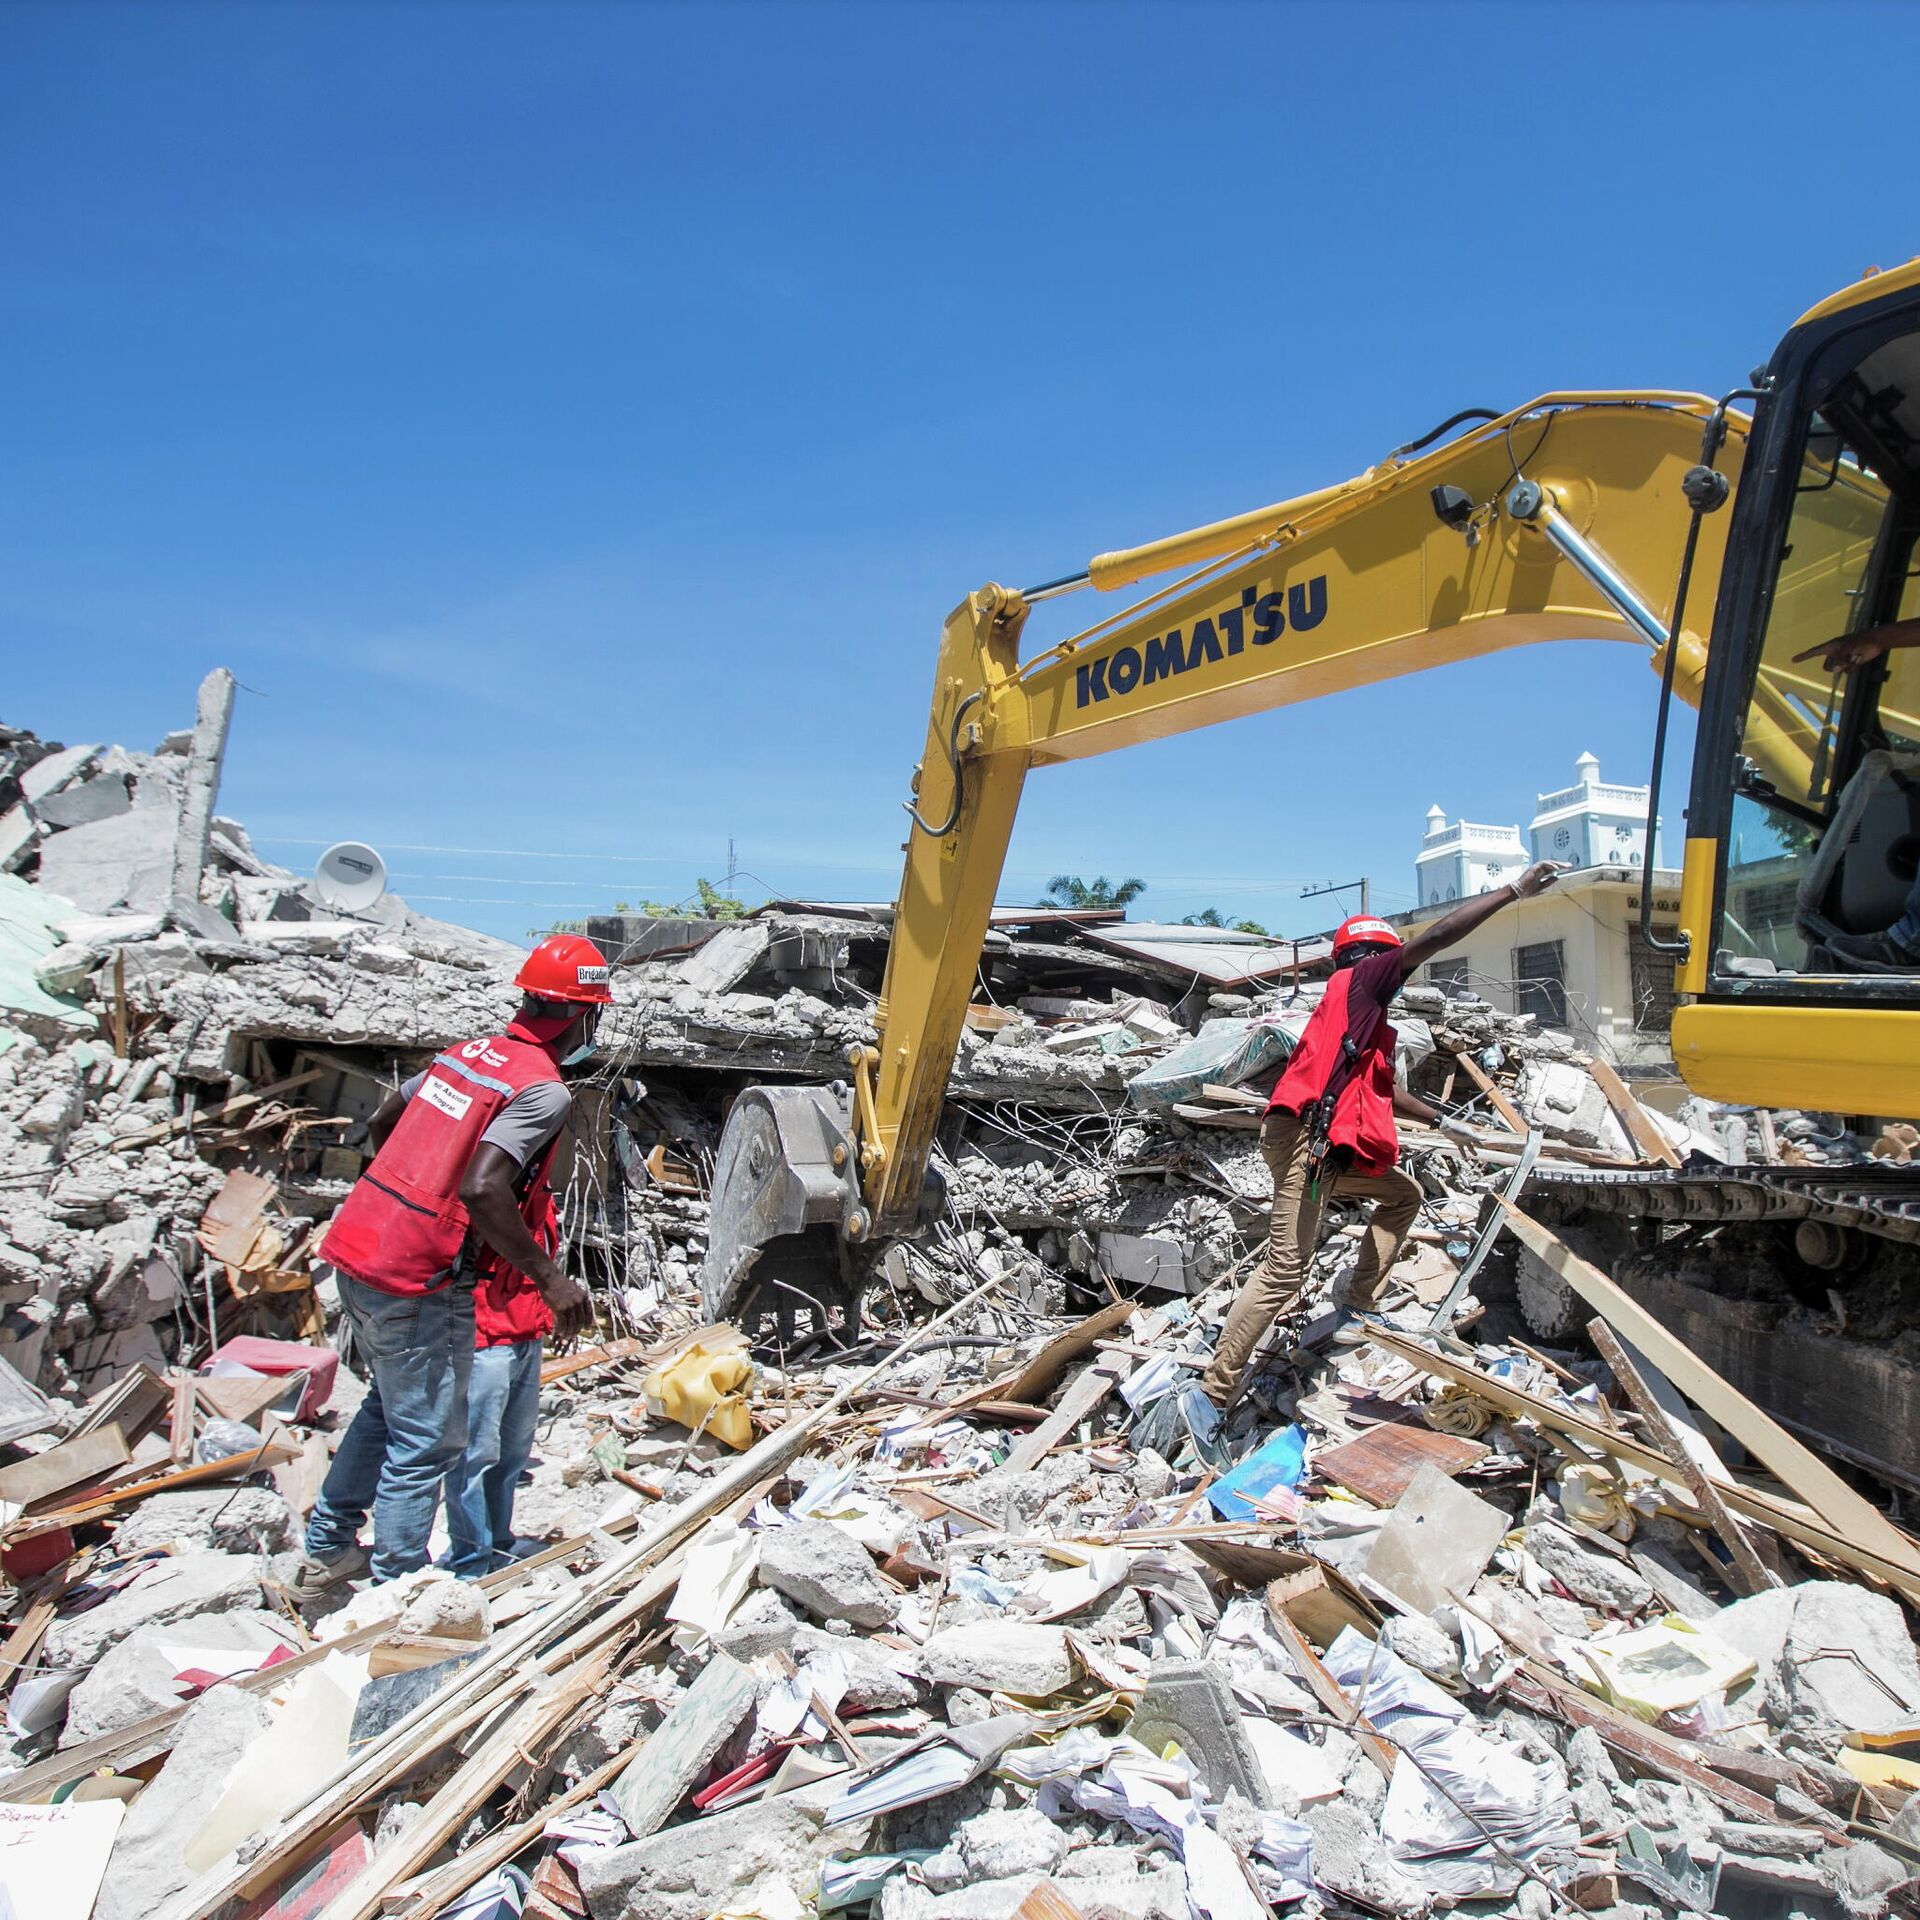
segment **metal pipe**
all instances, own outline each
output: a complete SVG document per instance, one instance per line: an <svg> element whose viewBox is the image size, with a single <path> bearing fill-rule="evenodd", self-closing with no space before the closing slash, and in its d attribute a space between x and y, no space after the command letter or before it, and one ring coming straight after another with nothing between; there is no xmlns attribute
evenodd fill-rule
<svg viewBox="0 0 1920 1920"><path fill-rule="evenodd" d="M1514 483L1506 495L1505 508L1510 516L1542 533L1565 559L1630 623L1656 652L1667 645L1669 636L1665 625L1612 563L1563 516L1548 491L1538 483L1524 479Z"/></svg>
<svg viewBox="0 0 1920 1920"><path fill-rule="evenodd" d="M1021 590L1021 596L1028 604L1063 596L1091 585L1091 575L1087 572L1082 572L1044 583L1038 586Z"/></svg>

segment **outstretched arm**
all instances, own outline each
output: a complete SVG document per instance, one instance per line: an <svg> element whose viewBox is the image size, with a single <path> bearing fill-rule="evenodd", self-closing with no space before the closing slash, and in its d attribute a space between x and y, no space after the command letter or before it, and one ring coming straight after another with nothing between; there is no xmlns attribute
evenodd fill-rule
<svg viewBox="0 0 1920 1920"><path fill-rule="evenodd" d="M1552 861L1541 861L1527 867L1515 882L1463 902L1425 932L1408 942L1402 953L1402 978L1410 977L1419 965L1463 940L1490 917L1515 900L1535 896L1551 885L1563 869Z"/></svg>
<svg viewBox="0 0 1920 1920"><path fill-rule="evenodd" d="M1908 618L1887 623L1852 634L1837 636L1793 656L1797 664L1821 655L1823 667L1832 672L1846 671L1869 663L1893 649L1920 645L1920 618Z"/></svg>

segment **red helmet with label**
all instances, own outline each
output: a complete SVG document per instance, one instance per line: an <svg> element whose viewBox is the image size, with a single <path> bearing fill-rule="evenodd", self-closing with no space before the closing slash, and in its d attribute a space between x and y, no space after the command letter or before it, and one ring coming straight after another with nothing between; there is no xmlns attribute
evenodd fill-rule
<svg viewBox="0 0 1920 1920"><path fill-rule="evenodd" d="M1337 957L1357 946L1374 946L1399 947L1404 944L1398 932L1384 920L1369 914L1349 918L1340 925L1333 936L1333 954Z"/></svg>
<svg viewBox="0 0 1920 1920"><path fill-rule="evenodd" d="M603 952L591 941L578 935L552 935L532 950L515 978L515 984L531 996L545 1000L571 1003L609 1005L614 1003L609 984L610 969Z"/></svg>

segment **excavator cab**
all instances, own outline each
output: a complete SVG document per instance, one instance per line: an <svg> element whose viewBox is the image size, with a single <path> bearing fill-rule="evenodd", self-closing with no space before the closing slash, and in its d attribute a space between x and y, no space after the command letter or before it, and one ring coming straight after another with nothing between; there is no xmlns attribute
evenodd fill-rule
<svg viewBox="0 0 1920 1920"><path fill-rule="evenodd" d="M1920 616L1920 290L1907 272L1879 299L1845 296L1808 316L1784 341L1761 386L1733 518L1714 623L1690 797L1682 919L1691 941L1676 984L1694 998L1674 1016L1675 1055L1690 1085L1719 1099L1877 1115L1910 1111L1920 1053L1920 959L1909 963L1897 938L1905 916L1920 933L1920 648L1898 647L1847 672L1829 672L1819 650L1833 639Z"/></svg>

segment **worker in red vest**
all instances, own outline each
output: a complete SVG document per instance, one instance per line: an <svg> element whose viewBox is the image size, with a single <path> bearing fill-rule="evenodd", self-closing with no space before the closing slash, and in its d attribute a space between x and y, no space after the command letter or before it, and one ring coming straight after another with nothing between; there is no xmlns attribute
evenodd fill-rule
<svg viewBox="0 0 1920 1920"><path fill-rule="evenodd" d="M512 1519L516 1489L531 1457L538 1417L544 1339L556 1326L556 1313L534 1280L487 1246L477 1254L474 1299L475 1351L467 1393L468 1433L464 1454L447 1477L444 1488L450 1544L443 1564L460 1579L479 1579L534 1546L516 1539ZM526 1162L519 1188L519 1211L536 1243L551 1255L559 1241L558 1215L549 1173L561 1138Z"/></svg>
<svg viewBox="0 0 1920 1920"><path fill-rule="evenodd" d="M1261 1130L1261 1151L1273 1178L1272 1214L1265 1261L1236 1297L1202 1380L1201 1393L1216 1411L1230 1405L1261 1336L1294 1306L1306 1282L1327 1197L1374 1202L1352 1277L1348 1304L1358 1313L1372 1310L1421 1204L1419 1184L1398 1168L1397 1112L1431 1124L1437 1111L1394 1082L1395 1030L1386 1018L1390 1002L1417 967L1462 940L1502 907L1545 890L1561 870L1554 862L1538 862L1509 884L1465 901L1409 943L1382 919L1359 915L1341 924L1333 941L1334 972L1274 1088ZM1188 1405L1189 1421L1199 1412L1196 1434L1208 1423L1206 1408Z"/></svg>
<svg viewBox="0 0 1920 1920"><path fill-rule="evenodd" d="M460 1464L467 1442L469 1381L475 1354L475 1288L502 1266L525 1277L546 1307L568 1327L584 1321L588 1296L557 1262L544 1180L554 1144L571 1108L562 1070L590 1055L601 1010L612 1001L606 957L589 940L556 934L535 947L515 978L525 997L506 1032L450 1048L386 1099L368 1123L376 1153L326 1233L321 1253L337 1270L341 1304L370 1389L343 1437L312 1513L294 1587L307 1595L368 1569L384 1582L424 1565L441 1483ZM375 1522L371 1559L356 1540L369 1509Z"/></svg>

